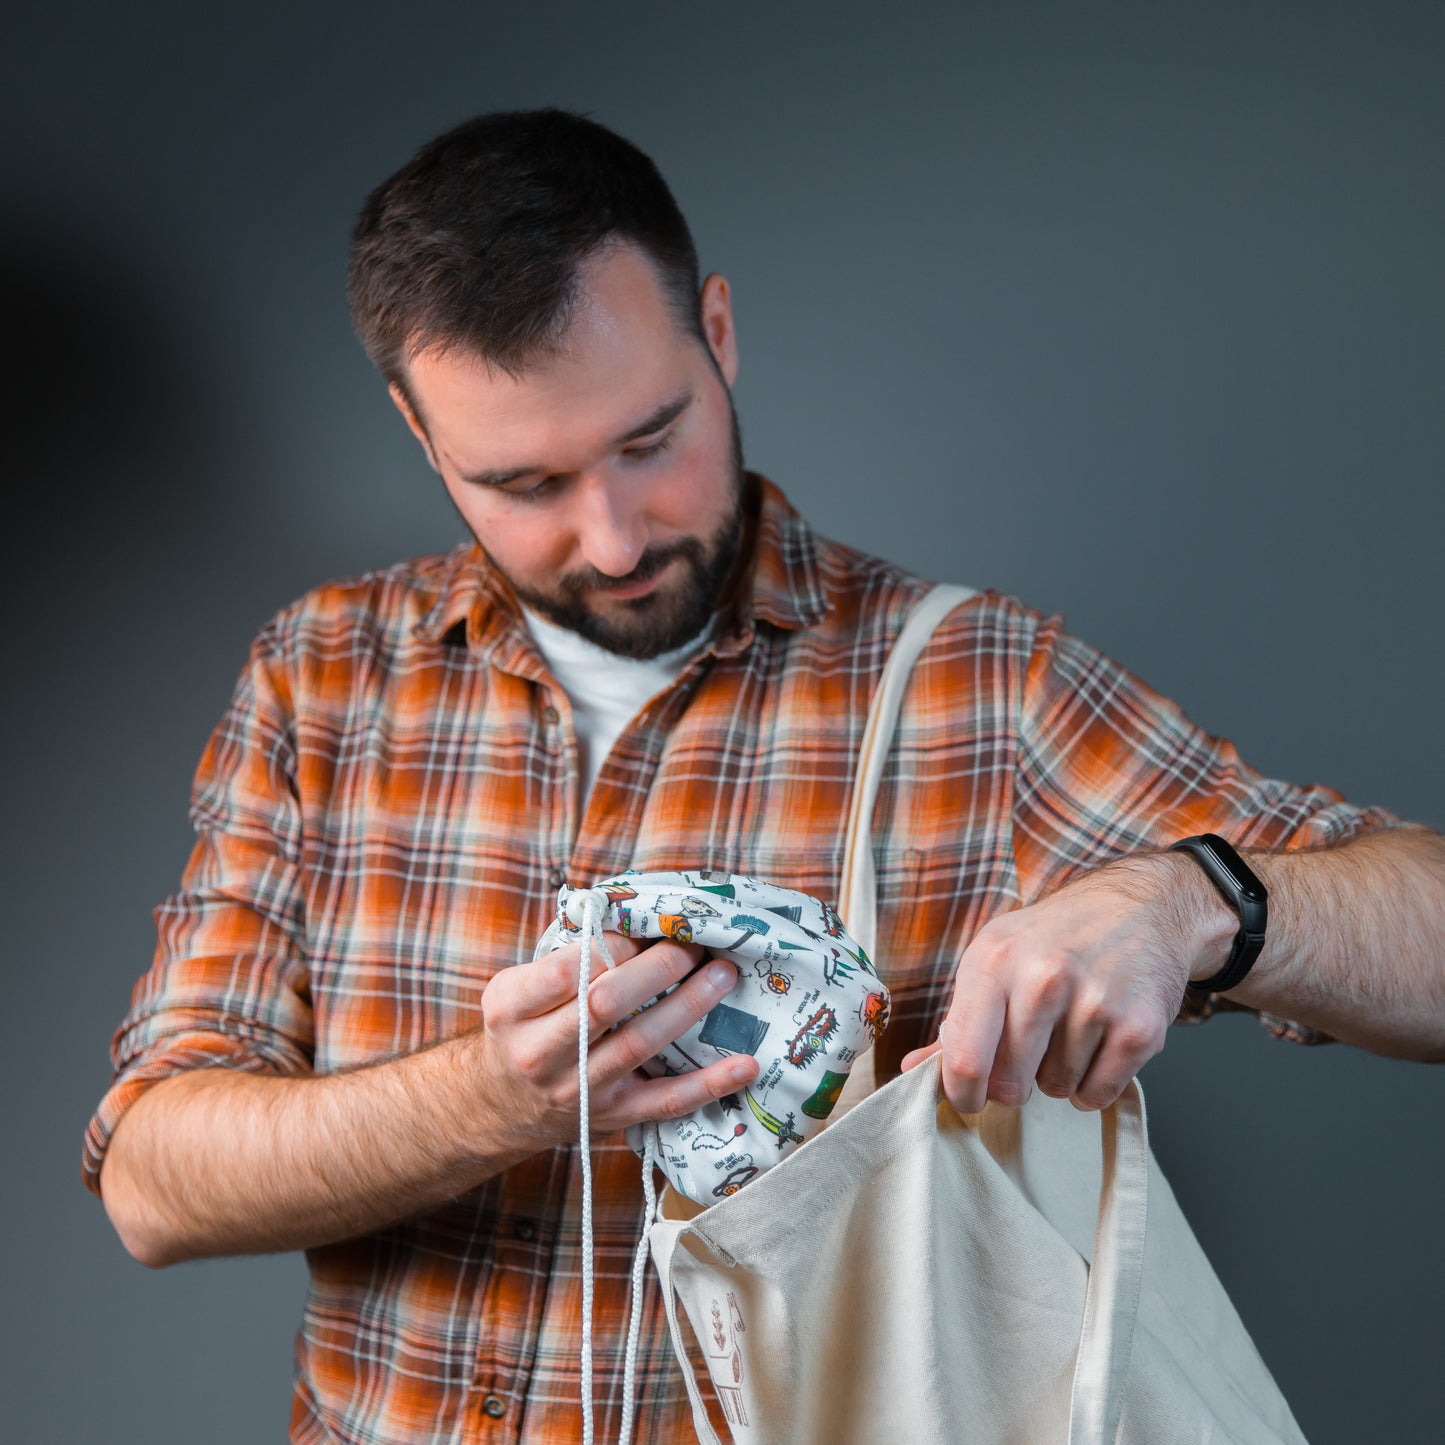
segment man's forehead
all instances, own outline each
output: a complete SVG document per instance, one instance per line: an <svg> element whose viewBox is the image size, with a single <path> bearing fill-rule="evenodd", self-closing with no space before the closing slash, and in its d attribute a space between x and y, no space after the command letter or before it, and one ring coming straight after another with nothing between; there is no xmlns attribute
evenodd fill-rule
<svg viewBox="0 0 1445 1445"><path fill-rule="evenodd" d="M697 382L699 344L679 326L651 262L634 248L620 246L584 264L579 273L579 293L564 333L530 365L513 374L462 344L425 349L413 357L410 368L412 397L433 441L467 469L505 471L548 465L546 454L614 445Z"/></svg>
<svg viewBox="0 0 1445 1445"><path fill-rule="evenodd" d="M537 469L571 469L566 456L616 447L662 427L684 413L698 392L694 369L678 357L635 358L635 366L591 367L564 360L536 367L513 379L472 353L452 351L420 356L412 367L411 384L416 404L432 442L463 472L526 472Z"/></svg>

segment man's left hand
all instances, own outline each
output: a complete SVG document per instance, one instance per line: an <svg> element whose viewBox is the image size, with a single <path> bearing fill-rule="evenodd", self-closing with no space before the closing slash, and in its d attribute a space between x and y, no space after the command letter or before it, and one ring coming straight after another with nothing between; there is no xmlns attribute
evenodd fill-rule
<svg viewBox="0 0 1445 1445"><path fill-rule="evenodd" d="M1035 1080L1046 1095L1070 1099L1081 1109L1101 1109L1114 1102L1141 1067L1163 1047L1168 1027L1177 1016L1189 978L1206 978L1224 963L1239 919L1189 858L1164 852L1120 860L1079 877L1034 904L993 918L974 938L961 956L951 1005L936 1043L906 1055L901 1064L905 1071L941 1051L944 1094L959 1113L978 1113L987 1100L1014 1107L1026 1101Z"/></svg>

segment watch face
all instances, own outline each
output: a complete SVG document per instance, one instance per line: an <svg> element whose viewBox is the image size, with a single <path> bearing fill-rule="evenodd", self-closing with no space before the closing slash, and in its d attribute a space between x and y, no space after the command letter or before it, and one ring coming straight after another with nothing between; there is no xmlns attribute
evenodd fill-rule
<svg viewBox="0 0 1445 1445"><path fill-rule="evenodd" d="M1237 886L1243 898L1253 903L1264 902L1268 895L1262 885L1228 844L1223 840L1208 834L1208 847L1211 855Z"/></svg>
<svg viewBox="0 0 1445 1445"><path fill-rule="evenodd" d="M1171 848L1191 853L1237 909L1245 905L1261 909L1267 906L1267 891L1263 883L1253 874L1228 841L1216 834L1205 833L1174 843Z"/></svg>

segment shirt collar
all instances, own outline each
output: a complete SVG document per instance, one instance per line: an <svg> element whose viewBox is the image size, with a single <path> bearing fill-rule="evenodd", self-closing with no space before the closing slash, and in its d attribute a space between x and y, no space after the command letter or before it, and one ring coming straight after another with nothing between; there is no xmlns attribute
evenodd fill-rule
<svg viewBox="0 0 1445 1445"><path fill-rule="evenodd" d="M718 630L712 648L721 656L734 656L752 643L759 620L785 630L801 630L821 620L831 608L822 578L815 535L774 483L758 472L745 472L753 502L750 519L751 561L737 589L747 604L733 608L727 621ZM464 641L474 655L511 669L534 651L515 597L480 545L472 541L455 547L444 563L433 604L412 629L416 638L436 645L445 640Z"/></svg>

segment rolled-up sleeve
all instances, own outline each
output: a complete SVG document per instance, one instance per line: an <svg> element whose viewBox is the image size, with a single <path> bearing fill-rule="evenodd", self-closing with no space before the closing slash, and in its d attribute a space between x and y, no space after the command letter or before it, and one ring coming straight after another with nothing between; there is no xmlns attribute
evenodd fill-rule
<svg viewBox="0 0 1445 1445"><path fill-rule="evenodd" d="M133 987L130 1007L111 1039L112 1082L86 1128L81 1178L96 1195L105 1152L121 1115L152 1085L183 1070L217 1067L291 1075L308 1073L312 1066L314 1034L305 943L304 897L300 881L302 822L297 787L295 728L277 620L259 634L224 714L208 742L195 775L189 807L197 840L176 891L154 910L157 944L152 965Z"/></svg>
<svg viewBox="0 0 1445 1445"><path fill-rule="evenodd" d="M1285 852L1334 845L1383 828L1402 826L1402 821L1382 808L1352 806L1338 791L1323 785L1302 786L1262 776L1243 762L1233 744L1202 731L1175 705L1096 650L1062 631L1062 618L1051 617L1038 626L1024 681L1014 807L1015 850L1022 902L1033 901L1076 871L1131 853L1165 847L1184 836L1216 832L1242 850ZM1250 1011L1273 1036L1301 1043L1329 1042L1330 1036L1302 1024L1249 1009L1222 995L1188 994L1177 1022L1199 1022L1219 1011Z"/></svg>

